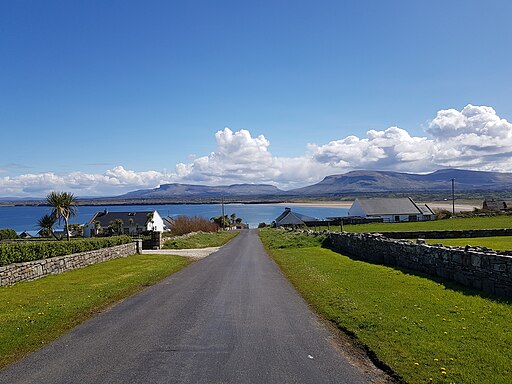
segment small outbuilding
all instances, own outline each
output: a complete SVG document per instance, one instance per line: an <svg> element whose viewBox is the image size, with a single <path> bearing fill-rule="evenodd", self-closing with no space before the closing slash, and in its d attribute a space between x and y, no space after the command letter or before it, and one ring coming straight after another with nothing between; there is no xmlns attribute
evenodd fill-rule
<svg viewBox="0 0 512 384"><path fill-rule="evenodd" d="M27 231L23 231L23 232L19 234L19 238L24 239L30 239L34 237L29 233Z"/></svg>
<svg viewBox="0 0 512 384"><path fill-rule="evenodd" d="M275 225L277 228L282 227L297 227L304 226L311 227L315 226L328 225L328 222L312 217L301 214L297 212L292 211L291 208L285 208L284 212L275 219Z"/></svg>
<svg viewBox="0 0 512 384"><path fill-rule="evenodd" d="M512 201L499 200L491 199L485 199L483 203L483 208L484 210L497 211L505 211L512 210Z"/></svg>
<svg viewBox="0 0 512 384"><path fill-rule="evenodd" d="M356 199L349 210L349 216L354 217L382 219L383 222L406 222L427 221L435 219L435 214L427 204L422 204L414 202L409 196L408 198L386 198Z"/></svg>

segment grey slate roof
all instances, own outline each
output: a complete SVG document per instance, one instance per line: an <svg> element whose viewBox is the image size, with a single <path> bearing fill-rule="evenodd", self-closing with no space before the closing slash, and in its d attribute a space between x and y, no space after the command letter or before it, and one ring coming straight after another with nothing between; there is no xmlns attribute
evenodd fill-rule
<svg viewBox="0 0 512 384"><path fill-rule="evenodd" d="M370 199L358 199L359 202L367 215L415 215L419 214L428 215L434 215L433 211L425 204L417 204L410 198L374 198Z"/></svg>
<svg viewBox="0 0 512 384"><path fill-rule="evenodd" d="M141 227L145 227L148 219L147 215L153 211L124 212L119 212L101 211L96 213L93 217L88 223L89 225L99 220L101 227L107 228L110 222L120 218L126 226L130 225L130 219L133 220L133 225Z"/></svg>
<svg viewBox="0 0 512 384"><path fill-rule="evenodd" d="M276 226L285 225L303 225L308 222L315 222L319 221L318 219L295 212L292 212L290 208L285 208L284 212L275 219Z"/></svg>

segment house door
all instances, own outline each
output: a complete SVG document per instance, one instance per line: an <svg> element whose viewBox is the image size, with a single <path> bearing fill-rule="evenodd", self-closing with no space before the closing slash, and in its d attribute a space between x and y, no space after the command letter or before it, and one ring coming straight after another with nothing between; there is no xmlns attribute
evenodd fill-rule
<svg viewBox="0 0 512 384"><path fill-rule="evenodd" d="M398 215L394 217L394 221L396 222L400 222L400 215L399 217Z"/></svg>

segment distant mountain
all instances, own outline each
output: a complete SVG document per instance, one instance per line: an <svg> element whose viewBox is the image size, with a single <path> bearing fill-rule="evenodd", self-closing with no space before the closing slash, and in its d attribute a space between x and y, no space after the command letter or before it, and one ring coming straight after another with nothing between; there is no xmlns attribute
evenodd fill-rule
<svg viewBox="0 0 512 384"><path fill-rule="evenodd" d="M506 173L462 170L458 169L445 169L426 174L413 174L388 171L354 171L344 174L327 176L319 183L309 186L293 190L288 192L295 195L325 195L347 193L370 192L395 192L416 191L433 192L443 190L449 190L451 186L451 178L455 179L455 186L458 191L487 190L512 190L512 173Z"/></svg>
<svg viewBox="0 0 512 384"><path fill-rule="evenodd" d="M124 199L135 199L139 198L150 199L179 198L202 197L219 197L223 196L227 197L234 196L270 196L283 194L283 191L274 186L265 184L235 184L227 186L210 186L174 183L173 183L171 184L164 184L156 188L133 191L117 197Z"/></svg>
<svg viewBox="0 0 512 384"><path fill-rule="evenodd" d="M403 173L390 171L372 171L364 170L354 171L343 174L327 176L319 183L301 188L285 191L269 184L236 184L225 186L211 186L175 183L171 184L164 184L157 188L132 191L121 196L98 198L88 198L80 197L81 203L96 204L110 204L120 202L121 204L134 203L138 200L173 201L187 202L192 201L219 200L222 196L232 201L271 201L305 197L327 197L335 195L347 195L356 196L363 193L429 193L446 192L451 189L451 179L455 179L455 188L457 193L466 192L512 192L512 173L506 173L462 170L458 169L442 169L432 173L424 174ZM23 204L38 205L45 201L41 198L13 198L0 198L0 205L13 204Z"/></svg>
<svg viewBox="0 0 512 384"><path fill-rule="evenodd" d="M116 197L120 199L160 199L177 198L181 199L194 198L242 197L289 196L326 196L336 194L351 194L379 192L433 192L451 190L451 179L455 179L455 186L458 192L465 191L485 191L512 190L512 173L506 173L462 170L458 169L444 169L427 174L417 174L388 171L370 171L362 170L349 172L345 174L327 176L319 183L309 186L288 191L281 190L274 186L265 184L237 184L226 186L209 186L177 183L169 184L164 184L157 188L138 190Z"/></svg>

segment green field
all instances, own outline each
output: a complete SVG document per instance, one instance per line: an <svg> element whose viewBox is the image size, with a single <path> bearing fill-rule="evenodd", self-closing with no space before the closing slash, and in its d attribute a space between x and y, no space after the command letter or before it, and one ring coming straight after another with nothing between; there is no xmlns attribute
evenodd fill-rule
<svg viewBox="0 0 512 384"><path fill-rule="evenodd" d="M481 246L489 248L496 250L512 250L512 236L499 236L497 237L490 237L468 238L446 239L430 239L425 241L430 244L442 244L448 246L464 246L468 245L475 246Z"/></svg>
<svg viewBox="0 0 512 384"><path fill-rule="evenodd" d="M168 240L164 243L163 249L189 249L200 248L215 247L222 246L239 234L239 232L222 231L220 232L213 232L209 233L203 232L197 233L187 237L182 236L177 238L172 238Z"/></svg>
<svg viewBox="0 0 512 384"><path fill-rule="evenodd" d="M53 275L30 282L19 283L13 286L0 287L0 368L20 358L27 353L37 349L114 302L131 295L181 269L190 263L188 259L177 256L163 255L135 255L125 258L121 258L57 275Z"/></svg>
<svg viewBox="0 0 512 384"><path fill-rule="evenodd" d="M259 232L268 251L297 289L319 314L356 338L374 352L379 360L383 361L409 383L510 383L512 375L512 332L510 325L512 318L512 302L483 297L477 292L449 283L440 283L428 278L387 267L354 260L321 247L322 238L304 240L301 247L295 247L292 241L286 241L286 232L266 229Z"/></svg>
<svg viewBox="0 0 512 384"><path fill-rule="evenodd" d="M489 217L455 218L441 220L418 222L390 223L374 223L355 225L344 225L343 230L349 232L382 232L405 231L449 230L491 229L504 228L512 228L512 216L492 216Z"/></svg>

